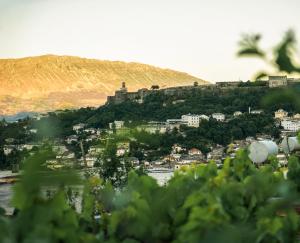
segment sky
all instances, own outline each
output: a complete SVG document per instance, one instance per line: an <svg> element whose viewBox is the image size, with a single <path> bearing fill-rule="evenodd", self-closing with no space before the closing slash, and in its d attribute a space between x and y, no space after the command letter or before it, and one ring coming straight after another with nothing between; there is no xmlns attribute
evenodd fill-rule
<svg viewBox="0 0 300 243"><path fill-rule="evenodd" d="M115 60L144 63L185 72L212 82L230 80L247 80L252 78L256 72L264 67L263 62L252 59L237 58L238 42L244 33L261 33L263 37L261 45L269 50L280 41L285 32L289 29L293 29L299 38L300 32L300 20L299 16L300 0L152 0L0 0L0 58L15 58L48 54L68 55L107 60Z"/></svg>

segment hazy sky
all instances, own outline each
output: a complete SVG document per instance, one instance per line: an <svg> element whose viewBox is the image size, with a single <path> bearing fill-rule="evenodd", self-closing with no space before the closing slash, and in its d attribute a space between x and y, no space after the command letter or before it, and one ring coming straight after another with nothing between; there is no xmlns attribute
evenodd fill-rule
<svg viewBox="0 0 300 243"><path fill-rule="evenodd" d="M131 61L140 62L187 72L210 81L249 79L263 64L253 60L236 58L237 44L242 33L263 33L263 46L270 47L279 41L286 30L292 27L300 35L300 0L146 0L0 0L0 58L32 56L46 54L72 55L100 59Z"/></svg>

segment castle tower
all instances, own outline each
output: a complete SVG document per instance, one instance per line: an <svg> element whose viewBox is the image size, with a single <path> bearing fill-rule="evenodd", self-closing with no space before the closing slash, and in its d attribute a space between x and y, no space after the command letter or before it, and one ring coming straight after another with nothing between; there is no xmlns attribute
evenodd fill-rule
<svg viewBox="0 0 300 243"><path fill-rule="evenodd" d="M124 82L122 82L122 85L120 91L127 92L126 83Z"/></svg>

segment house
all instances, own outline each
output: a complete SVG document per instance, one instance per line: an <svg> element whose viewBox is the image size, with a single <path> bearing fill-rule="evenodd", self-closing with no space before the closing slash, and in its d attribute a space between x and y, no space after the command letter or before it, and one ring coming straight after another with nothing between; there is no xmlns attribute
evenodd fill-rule
<svg viewBox="0 0 300 243"><path fill-rule="evenodd" d="M97 162L97 158L93 156L87 156L85 159L85 160L87 167L93 167L96 162ZM81 160L83 161L83 157Z"/></svg>
<svg viewBox="0 0 300 243"><path fill-rule="evenodd" d="M38 130L36 129L31 129L28 131L32 134L36 134Z"/></svg>
<svg viewBox="0 0 300 243"><path fill-rule="evenodd" d="M24 144L23 146L22 144L22 149L31 150L35 147L39 147L41 145L35 144Z"/></svg>
<svg viewBox="0 0 300 243"><path fill-rule="evenodd" d="M61 145L54 145L52 148L53 151L59 154L62 154L68 151L69 150L65 147L67 146Z"/></svg>
<svg viewBox="0 0 300 243"><path fill-rule="evenodd" d="M195 148L190 148L192 149L188 150L188 154L191 155L202 155L202 153L199 149Z"/></svg>
<svg viewBox="0 0 300 243"><path fill-rule="evenodd" d="M179 161L182 156L182 154L177 153L173 153L169 156L173 159L170 161Z"/></svg>
<svg viewBox="0 0 300 243"><path fill-rule="evenodd" d="M70 144L74 142L78 142L78 136L76 135L72 135L68 137L67 136L66 140L65 140L67 144Z"/></svg>
<svg viewBox="0 0 300 243"><path fill-rule="evenodd" d="M234 117L237 117L243 114L241 111L235 111L233 114Z"/></svg>
<svg viewBox="0 0 300 243"><path fill-rule="evenodd" d="M224 147L220 146L217 147L212 149L212 151L207 154L207 159L209 160L213 160L217 162L220 162L222 159L224 155Z"/></svg>
<svg viewBox="0 0 300 243"><path fill-rule="evenodd" d="M196 164L193 163L188 163L184 164L180 163L175 163L174 168L176 170L182 170L190 168Z"/></svg>
<svg viewBox="0 0 300 243"><path fill-rule="evenodd" d="M82 123L80 123L73 126L73 131L76 131L74 132L79 133L80 130L84 129L84 128L86 125Z"/></svg>
<svg viewBox="0 0 300 243"><path fill-rule="evenodd" d="M6 138L5 141L6 143L10 143L10 144L16 141L15 140L14 138Z"/></svg>
<svg viewBox="0 0 300 243"><path fill-rule="evenodd" d="M182 99L179 100L176 100L172 101L172 104L176 105L175 104L183 103L186 101Z"/></svg>
<svg viewBox="0 0 300 243"><path fill-rule="evenodd" d="M179 129L181 125L188 125L188 123L183 121L181 120L183 119L167 119L166 122L166 126L169 132L170 131L171 131L175 129L175 128L178 129Z"/></svg>
<svg viewBox="0 0 300 243"><path fill-rule="evenodd" d="M225 121L225 115L222 113L213 113L212 116L212 118L218 120L216 121L221 121L221 122Z"/></svg>
<svg viewBox="0 0 300 243"><path fill-rule="evenodd" d="M294 115L293 114L293 119L298 120L300 120L300 114L298 113Z"/></svg>
<svg viewBox="0 0 300 243"><path fill-rule="evenodd" d="M3 151L6 156L10 154L10 152L11 154L14 149L14 147L9 145L5 145L3 149Z"/></svg>
<svg viewBox="0 0 300 243"><path fill-rule="evenodd" d="M181 152L185 150L183 147L178 144L174 144L172 147L172 154L176 154Z"/></svg>
<svg viewBox="0 0 300 243"><path fill-rule="evenodd" d="M153 122L148 122L148 124L146 125L142 125L137 127L137 130L140 131L144 131L151 134L154 134L158 133L163 134L167 132L168 131L168 127L167 126L164 122L159 122L151 121Z"/></svg>
<svg viewBox="0 0 300 243"><path fill-rule="evenodd" d="M203 161L204 159L204 157L201 153L201 155L182 155L179 161L177 162L183 164L195 163L199 163Z"/></svg>
<svg viewBox="0 0 300 243"><path fill-rule="evenodd" d="M200 122L200 118L199 115L193 114L185 114L187 115L182 115L181 118L182 121L188 124L187 125L187 126L192 127L199 127Z"/></svg>
<svg viewBox="0 0 300 243"><path fill-rule="evenodd" d="M140 162L138 158L134 157L130 157L129 156L128 161L131 165L136 166L140 164Z"/></svg>
<svg viewBox="0 0 300 243"><path fill-rule="evenodd" d="M75 157L75 153L71 152L66 152L62 157L62 159L74 159Z"/></svg>
<svg viewBox="0 0 300 243"><path fill-rule="evenodd" d="M47 168L54 170L56 169L60 169L64 166L62 164L58 163L58 161L54 159L50 160L47 160L46 163Z"/></svg>
<svg viewBox="0 0 300 243"><path fill-rule="evenodd" d="M47 113L43 113L45 114L39 113L41 114L37 114L33 116L33 119L38 120L38 121L42 119L42 118L46 118L50 115Z"/></svg>
<svg viewBox="0 0 300 243"><path fill-rule="evenodd" d="M251 109L250 114L262 114L263 112L263 110L252 110Z"/></svg>
<svg viewBox="0 0 300 243"><path fill-rule="evenodd" d="M126 122L123 121L116 121L109 123L109 128L111 129L115 129L113 128L117 129L120 129L124 127L124 123Z"/></svg>
<svg viewBox="0 0 300 243"><path fill-rule="evenodd" d="M282 153L278 154L277 153L276 158L277 158L280 165L287 165L288 163L288 161L286 155Z"/></svg>
<svg viewBox="0 0 300 243"><path fill-rule="evenodd" d="M83 130L85 131L83 132L90 134L97 134L97 129L93 128L87 128Z"/></svg>
<svg viewBox="0 0 300 243"><path fill-rule="evenodd" d="M184 122L187 126L192 127L199 127L199 125L202 119L203 120L209 120L209 117L205 115L189 114L184 114L186 115L182 115L181 118L182 122Z"/></svg>
<svg viewBox="0 0 300 243"><path fill-rule="evenodd" d="M89 152L87 153L92 155L93 153L93 155L100 154L104 151L104 148L95 146L91 146L88 151Z"/></svg>
<svg viewBox="0 0 300 243"><path fill-rule="evenodd" d="M272 88L286 86L288 85L288 81L287 76L269 76L269 81L268 79L269 87Z"/></svg>
<svg viewBox="0 0 300 243"><path fill-rule="evenodd" d="M300 130L300 120L285 119L285 121L284 119L281 123L281 126L286 130L292 131L294 132L298 132L296 131Z"/></svg>
<svg viewBox="0 0 300 243"><path fill-rule="evenodd" d="M288 116L288 112L282 109L278 109L280 110L275 111L274 115L275 119L280 119L281 120L287 117Z"/></svg>
<svg viewBox="0 0 300 243"><path fill-rule="evenodd" d="M130 149L129 151L129 143L127 142L123 142L125 143L118 143L117 145L117 149L116 154L118 157L123 156L127 153L129 153Z"/></svg>
<svg viewBox="0 0 300 243"><path fill-rule="evenodd" d="M87 142L96 141L94 140L98 140L101 138L97 135L95 134L91 134L93 135L88 135L90 136L86 137L85 141Z"/></svg>

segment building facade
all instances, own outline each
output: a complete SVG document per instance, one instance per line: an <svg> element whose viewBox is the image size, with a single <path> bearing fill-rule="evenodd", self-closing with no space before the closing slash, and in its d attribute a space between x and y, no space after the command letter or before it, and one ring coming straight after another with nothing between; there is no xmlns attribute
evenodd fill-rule
<svg viewBox="0 0 300 243"><path fill-rule="evenodd" d="M281 122L281 126L286 130L296 132L300 130L300 121L298 120L284 120Z"/></svg>
<svg viewBox="0 0 300 243"><path fill-rule="evenodd" d="M182 115L181 118L182 121L187 123L187 126L192 127L199 127L200 121L200 116L195 114L185 114L187 115Z"/></svg>
<svg viewBox="0 0 300 243"><path fill-rule="evenodd" d="M268 79L269 86L270 88L279 87L286 86L288 85L288 81L287 76L269 76L269 81Z"/></svg>
<svg viewBox="0 0 300 243"><path fill-rule="evenodd" d="M216 119L218 121L222 121L220 122L225 121L225 115L222 113L213 113L212 116L212 118Z"/></svg>
<svg viewBox="0 0 300 243"><path fill-rule="evenodd" d="M287 117L288 116L288 112L282 109L278 109L280 110L277 110L274 114L275 119L283 119Z"/></svg>

